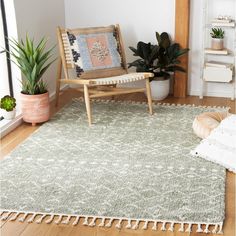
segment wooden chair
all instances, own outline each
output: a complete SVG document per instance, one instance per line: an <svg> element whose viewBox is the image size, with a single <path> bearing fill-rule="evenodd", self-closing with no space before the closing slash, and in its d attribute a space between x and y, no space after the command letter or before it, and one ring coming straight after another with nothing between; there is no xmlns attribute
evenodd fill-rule
<svg viewBox="0 0 236 236"><path fill-rule="evenodd" d="M149 78L154 76L152 73L128 73L123 45L119 25L114 25L106 27L101 27L77 29L72 30L68 29L57 28L57 34L60 53L60 57L58 67L58 72L56 86L56 107L58 104L60 84L79 85L78 90L84 92L84 96L88 119L89 125L92 125L92 120L90 100L94 98L141 92L146 91L150 114L153 114L152 105L151 91L150 89ZM97 68L84 69L82 66L83 60L83 49L79 44L79 40L81 40L81 44L86 43L92 47L86 48L85 52L93 53L88 60L87 58L84 65L89 61L90 65L93 59L92 65ZM144 88L126 88L116 87L116 85L137 81L139 80L145 80L146 82ZM117 52L113 48L107 49L108 46L114 44L113 36L115 37L117 45ZM77 77L73 78L69 75L69 70L75 69L77 73ZM120 60L119 65L110 66L115 61L117 61L117 55L120 55ZM63 67L64 73L64 78L61 77ZM110 54L114 54L112 59ZM105 65L106 62L109 65Z"/></svg>

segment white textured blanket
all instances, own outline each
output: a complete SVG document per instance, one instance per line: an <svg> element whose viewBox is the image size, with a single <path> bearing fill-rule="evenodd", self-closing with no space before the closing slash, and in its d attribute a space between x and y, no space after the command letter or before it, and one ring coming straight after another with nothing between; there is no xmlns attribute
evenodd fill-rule
<svg viewBox="0 0 236 236"><path fill-rule="evenodd" d="M212 131L212 133L197 146L191 153L193 156L201 157L221 165L231 171L236 173L236 115L232 115L225 119L224 119L218 127Z"/></svg>

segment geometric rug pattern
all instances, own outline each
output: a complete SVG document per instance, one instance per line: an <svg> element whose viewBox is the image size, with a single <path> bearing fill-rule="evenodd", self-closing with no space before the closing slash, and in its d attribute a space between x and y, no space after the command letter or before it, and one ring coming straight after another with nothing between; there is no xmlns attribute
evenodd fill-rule
<svg viewBox="0 0 236 236"><path fill-rule="evenodd" d="M200 158L194 158L189 153L201 140L194 135L192 128L192 123L195 116L205 111L220 111L226 109L173 105L154 105L154 115L150 116L147 111L147 104L136 103L104 101L93 101L93 115L94 125L88 126L84 103L80 100L75 100L62 109L48 122L43 125L33 134L0 163L1 172L0 176L1 186L1 207L4 219L8 213L15 212L14 221L20 212L25 213L22 222L30 213L32 222L37 215L42 215L41 220L48 215L52 216L47 223L55 222L60 223L62 216L66 216L65 224L73 217L75 226L80 219L87 225L93 226L99 222L101 226L110 226L115 219L119 220L117 227L121 226L122 221L127 220L126 227L135 229L139 227L139 222L144 222L144 230L150 222L153 229L157 229L157 224L162 223L162 230L166 230L166 224L170 225L169 229L173 230L177 222L181 224L179 231L183 231L184 224L188 225L189 232L193 224L198 224L198 232L208 232L208 225L215 225L214 232L221 231L224 218L225 200L225 178L226 172L223 167Z"/></svg>

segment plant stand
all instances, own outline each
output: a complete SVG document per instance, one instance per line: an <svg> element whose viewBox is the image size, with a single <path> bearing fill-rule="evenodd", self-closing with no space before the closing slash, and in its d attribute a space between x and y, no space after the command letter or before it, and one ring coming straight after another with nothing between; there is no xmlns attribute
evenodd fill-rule
<svg viewBox="0 0 236 236"><path fill-rule="evenodd" d="M214 6L215 0L204 0L203 15L203 21L202 23L204 32L204 36L202 44L201 74L201 88L199 96L201 100L203 98L207 83L215 83L228 84L232 86L231 100L235 100L235 82L236 78L235 74L236 56L235 50L236 48L236 29L235 25L236 15L236 5L235 0L230 0L232 5L230 9L225 7L222 11L222 14L225 14L225 10L230 11L230 14L232 14L232 9L234 12L232 16L234 18L232 22L227 23L223 22L211 22L215 18L219 16L219 12L214 12ZM209 48L210 44L210 32L211 28L222 28L226 32L226 36L225 41L226 48L222 50L214 50ZM211 62L218 62L215 65ZM224 5L223 1L220 2Z"/></svg>

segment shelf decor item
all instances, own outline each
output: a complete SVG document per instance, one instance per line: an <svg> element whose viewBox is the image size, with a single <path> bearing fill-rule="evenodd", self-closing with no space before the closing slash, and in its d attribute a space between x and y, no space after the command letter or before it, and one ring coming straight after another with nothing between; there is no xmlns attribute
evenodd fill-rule
<svg viewBox="0 0 236 236"><path fill-rule="evenodd" d="M204 69L204 80L209 82L213 82L228 83L232 81L233 77L233 64L232 67L223 68L215 66L208 66L206 65Z"/></svg>
<svg viewBox="0 0 236 236"><path fill-rule="evenodd" d="M169 94L170 86L170 80L171 76L176 71L186 72L184 68L179 65L181 63L179 59L182 55L186 54L190 49L182 49L178 43L172 43L168 33L164 32L160 34L156 31L156 37L158 44L153 46L151 43L138 42L137 47L138 48L128 47L135 53L132 55L140 57L140 58L128 64L130 69L130 67L136 67L136 72L150 72L154 73L154 78L152 78L150 83L152 92L152 96L153 100L162 100L166 98Z"/></svg>
<svg viewBox="0 0 236 236"><path fill-rule="evenodd" d="M227 49L222 49L220 50L216 49L218 50L210 48L206 48L205 51L206 54L219 55L228 55L229 54L229 50Z"/></svg>
<svg viewBox="0 0 236 236"><path fill-rule="evenodd" d="M220 28L212 28L212 32L210 33L212 38L212 49L218 50L222 50L224 47L224 36L225 32Z"/></svg>
<svg viewBox="0 0 236 236"><path fill-rule="evenodd" d="M22 105L21 107L22 111L23 119L26 122L32 123L33 126L39 123L49 120L50 111L49 106L49 94L47 90L47 85L42 79L43 75L50 66L55 60L55 58L49 62L52 56L52 51L54 47L48 50L45 50L47 42L46 38L42 38L40 42L36 45L34 44L34 40L30 39L27 34L25 40L26 41L20 40L19 42L14 39L10 39L11 52L10 50L11 57L15 59L13 62L18 66L21 71L23 75L22 84L21 101Z"/></svg>
<svg viewBox="0 0 236 236"><path fill-rule="evenodd" d="M1 97L0 103L1 113L4 119L9 120L14 119L16 114L16 108L15 110L16 104L16 99L14 97L7 95L2 98Z"/></svg>

